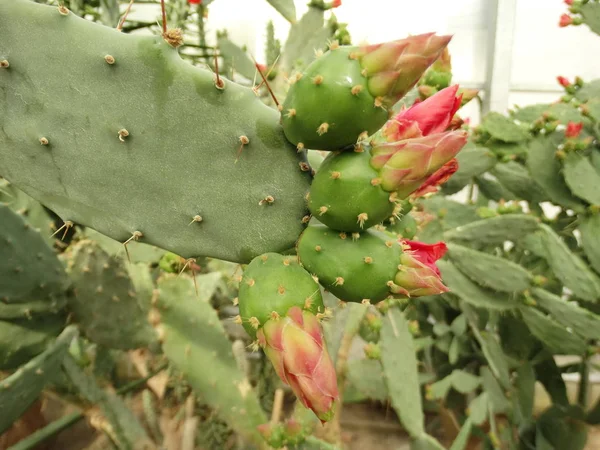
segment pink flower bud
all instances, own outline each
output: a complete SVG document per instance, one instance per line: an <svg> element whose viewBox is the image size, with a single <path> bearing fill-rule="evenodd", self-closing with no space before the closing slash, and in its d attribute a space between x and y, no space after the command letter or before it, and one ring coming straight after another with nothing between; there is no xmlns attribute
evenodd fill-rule
<svg viewBox="0 0 600 450"><path fill-rule="evenodd" d="M331 8L336 8L342 5L342 0L333 0L331 4Z"/></svg>
<svg viewBox="0 0 600 450"><path fill-rule="evenodd" d="M278 319L269 319L257 333L259 343L273 364L278 375L284 383L288 384L302 403L313 411L322 422L330 420L333 416L338 395L337 380L334 367L323 340L321 327L315 315L308 311L304 311L295 306L288 310L287 315Z"/></svg>
<svg viewBox="0 0 600 450"><path fill-rule="evenodd" d="M577 138L581 132L583 127L583 122L575 123L571 121L569 121L566 128L565 132L565 136L568 138Z"/></svg>
<svg viewBox="0 0 600 450"><path fill-rule="evenodd" d="M431 245L413 241L399 239L405 250L401 257L401 264L395 278L395 284L400 287L395 289L401 294L411 297L423 296L440 294L450 290L442 283L439 270L435 264L437 260L444 256L447 250L445 243L441 242Z"/></svg>
<svg viewBox="0 0 600 450"><path fill-rule="evenodd" d="M558 76L557 79L558 83L562 86L566 88L571 86L571 83L566 77L562 76Z"/></svg>
<svg viewBox="0 0 600 450"><path fill-rule="evenodd" d="M436 133L440 133L446 130L456 112L460 108L461 102L461 96L457 96L458 84L444 89L423 101L407 109L403 110L391 120L401 123L410 123L415 122L418 126L423 136ZM406 138L395 134L394 141Z"/></svg>
<svg viewBox="0 0 600 450"><path fill-rule="evenodd" d="M573 4L573 0L564 0L564 3L569 6L571 6Z"/></svg>
<svg viewBox="0 0 600 450"><path fill-rule="evenodd" d="M388 192L396 191L400 198L404 198L419 188L428 178L457 154L467 142L466 131L451 131L397 142L375 145L371 149L371 166L380 170L382 182L381 187Z"/></svg>
<svg viewBox="0 0 600 450"><path fill-rule="evenodd" d="M565 13L560 16L559 25L559 27L566 27L572 24L573 22L573 18L569 15Z"/></svg>

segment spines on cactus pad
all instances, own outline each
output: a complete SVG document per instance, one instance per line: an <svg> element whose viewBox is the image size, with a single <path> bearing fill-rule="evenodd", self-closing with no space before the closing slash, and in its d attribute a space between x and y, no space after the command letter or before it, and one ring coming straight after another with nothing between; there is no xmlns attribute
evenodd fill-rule
<svg viewBox="0 0 600 450"><path fill-rule="evenodd" d="M220 77L219 84L212 72L191 66L160 36L128 35L78 17L66 9L22 0L0 0L0 59L10 63L0 69L0 114L0 164L4 177L67 220L91 227L123 243L131 237L166 249L185 257L210 256L237 262L248 262L255 256L270 251L282 251L292 246L304 227L306 208L303 198L310 184L310 169L303 155L287 142L278 121L278 113L261 102L251 90Z"/></svg>

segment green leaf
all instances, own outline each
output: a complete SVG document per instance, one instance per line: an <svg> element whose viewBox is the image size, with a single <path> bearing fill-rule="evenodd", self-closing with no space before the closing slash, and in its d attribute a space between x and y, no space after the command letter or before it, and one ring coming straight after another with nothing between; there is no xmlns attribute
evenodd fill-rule
<svg viewBox="0 0 600 450"><path fill-rule="evenodd" d="M467 444L470 437L473 424L473 420L469 417L468 417L461 428L458 434L449 450L465 450Z"/></svg>
<svg viewBox="0 0 600 450"><path fill-rule="evenodd" d="M597 98L600 98L600 79L596 79L589 82L585 83L583 87L576 92L576 97L579 101L584 102Z"/></svg>
<svg viewBox="0 0 600 450"><path fill-rule="evenodd" d="M531 178L529 173L525 167L514 161L510 161L502 164L497 164L491 172L498 180L502 185L515 194L518 198L526 200L533 203L538 203L546 200L546 195L540 186Z"/></svg>
<svg viewBox="0 0 600 450"><path fill-rule="evenodd" d="M497 112L491 112L484 117L481 126L482 129L488 133L495 139L502 141L511 143L516 142L521 142L527 140L530 136L526 129L515 123L509 118Z"/></svg>
<svg viewBox="0 0 600 450"><path fill-rule="evenodd" d="M553 320L536 309L529 307L522 307L520 310L524 320L534 336L538 338L549 350L556 354L575 355L580 355L584 353L586 349L586 344L582 339L568 331Z"/></svg>
<svg viewBox="0 0 600 450"><path fill-rule="evenodd" d="M233 354L231 344L217 313L208 302L196 299L193 281L186 277L167 274L158 280L158 294L155 305L159 312L163 352L169 360L183 375L196 394L202 401L218 411L221 416L236 432L257 443L261 443L262 439L256 427L267 420L261 408L258 398L245 374L240 370ZM246 413L240 414L243 409Z"/></svg>
<svg viewBox="0 0 600 450"><path fill-rule="evenodd" d="M99 407L110 426L112 432L110 436L112 441L119 450L129 450L135 448L153 448L152 442L143 427L121 398L113 393L103 389L98 385L95 378L83 371L72 357L68 356L63 360L63 367L70 380L84 398L91 403Z"/></svg>
<svg viewBox="0 0 600 450"><path fill-rule="evenodd" d="M585 338L590 339L600 340L600 316L594 314L588 310L577 305L576 303L565 300L545 290L539 288L535 288L531 291L538 305L548 312L550 316L565 327L569 328L575 333Z"/></svg>
<svg viewBox="0 0 600 450"><path fill-rule="evenodd" d="M381 334L381 344L382 350L381 360L392 406L398 415L403 426L413 438L424 434L424 419L418 375L418 364L415 353L413 339L408 327L408 323L402 312L396 309L390 309L384 319Z"/></svg>
<svg viewBox="0 0 600 450"><path fill-rule="evenodd" d="M532 417L533 413L535 390L535 381L536 383L535 373L532 364L529 362L525 362L516 369L517 377L515 383L516 399L521 420L520 421L521 423L529 421Z"/></svg>
<svg viewBox="0 0 600 450"><path fill-rule="evenodd" d="M454 370L451 375L452 383L453 388L462 394L466 394L474 391L480 386L481 382L481 378L470 373L462 370Z"/></svg>
<svg viewBox="0 0 600 450"><path fill-rule="evenodd" d="M501 294L486 290L475 284L454 265L448 261L442 260L437 262L437 266L441 272L444 283L449 287L451 292L459 297L466 302L476 307L503 310L511 309L516 307L516 303L505 294Z"/></svg>
<svg viewBox="0 0 600 450"><path fill-rule="evenodd" d="M438 217L440 222L445 230L458 227L480 219L474 206L462 203L448 199L442 196L434 196L421 201L421 204L425 211Z"/></svg>
<svg viewBox="0 0 600 450"><path fill-rule="evenodd" d="M519 121L524 122L533 122L538 119L542 117L543 113L547 111L550 106L549 104L536 104L523 107L519 107L514 111L511 112L511 117Z"/></svg>
<svg viewBox="0 0 600 450"><path fill-rule="evenodd" d="M541 362L534 366L537 381L540 381L552 399L552 403L565 407L569 405L566 386L560 370L555 361L552 355L548 355L548 357Z"/></svg>
<svg viewBox="0 0 600 450"><path fill-rule="evenodd" d="M489 402L492 410L496 413L505 413L509 411L511 407L511 405L507 397L496 376L492 373L491 364L489 368L485 366L480 368L480 373L484 390L488 395Z"/></svg>
<svg viewBox="0 0 600 450"><path fill-rule="evenodd" d="M538 136L529 143L529 154L527 160L527 166L533 180L542 187L544 191L552 201L563 206L577 210L581 210L584 206L580 200L573 195L565 182L561 172L562 170L562 165L555 155L558 146L562 141L564 135L555 133L550 136Z"/></svg>
<svg viewBox="0 0 600 450"><path fill-rule="evenodd" d="M578 228L581 234L581 245L592 267L600 274L600 239L597 238L600 236L600 214L596 214L588 217L583 217Z"/></svg>
<svg viewBox="0 0 600 450"><path fill-rule="evenodd" d="M285 19L292 23L292 24L296 22L296 12L295 5L293 0L267 0Z"/></svg>
<svg viewBox="0 0 600 450"><path fill-rule="evenodd" d="M443 446L434 438L428 435L423 435L411 441L410 450L445 450Z"/></svg>
<svg viewBox="0 0 600 450"><path fill-rule="evenodd" d="M458 245L452 243L448 243L448 255L457 268L466 275L473 281L484 287L493 289L502 292L518 292L523 291L530 287L531 276L528 271L521 266L506 259Z"/></svg>
<svg viewBox="0 0 600 450"><path fill-rule="evenodd" d="M476 425L482 425L486 421L490 404L489 399L487 392L483 392L478 396L471 401L468 407L469 420Z"/></svg>
<svg viewBox="0 0 600 450"><path fill-rule="evenodd" d="M291 75L292 69L300 70L305 67L313 61L315 57L314 53L316 49L322 49L327 45L327 41L332 37L332 31L329 26L325 26L323 9L313 7L309 7L308 12L297 22L292 25L288 38L284 46L281 62L283 69Z"/></svg>
<svg viewBox="0 0 600 450"><path fill-rule="evenodd" d="M226 62L228 66L233 67L234 71L240 74L248 80L253 80L257 71L254 63L245 51L225 37L219 37L217 43L220 53Z"/></svg>
<svg viewBox="0 0 600 450"><path fill-rule="evenodd" d="M461 314L455 318L452 322L450 326L450 327L452 331L455 336L461 336L466 332L468 324L467 323L467 319L465 314Z"/></svg>
<svg viewBox="0 0 600 450"><path fill-rule="evenodd" d="M348 379L350 386L358 391L362 395L367 398L384 402L388 399L388 394L383 375L383 370L380 361L368 359L351 360L348 364Z"/></svg>
<svg viewBox="0 0 600 450"><path fill-rule="evenodd" d="M445 239L450 240L463 241L478 244L502 244L507 241L511 241L515 242L538 229L538 222L536 218L532 216L520 214L508 214L475 221L446 232Z"/></svg>
<svg viewBox="0 0 600 450"><path fill-rule="evenodd" d="M564 174L566 183L572 191L574 195L585 200L591 204L596 205L600 205L600 175L592 165L587 157L576 153L568 153L564 161Z"/></svg>
<svg viewBox="0 0 600 450"><path fill-rule="evenodd" d="M456 158L459 164L459 169L443 186L444 193L451 194L458 192L465 186L470 183L473 177L480 175L489 170L496 164L497 160L493 153L488 148L472 146L464 149L458 154Z"/></svg>
<svg viewBox="0 0 600 450"><path fill-rule="evenodd" d="M498 202L501 200L509 201L515 198L514 194L507 189L505 187L489 174L485 174L482 176L474 178L480 192L485 198Z"/></svg>
<svg viewBox="0 0 600 450"><path fill-rule="evenodd" d="M446 397L449 391L452 387L452 376L448 375L442 379L430 385L427 389L427 398L432 400L443 399Z"/></svg>
<svg viewBox="0 0 600 450"><path fill-rule="evenodd" d="M459 339L455 336L456 337L453 337L448 350L448 355L449 363L452 365L456 364L459 358L460 354L460 343Z"/></svg>
<svg viewBox="0 0 600 450"><path fill-rule="evenodd" d="M600 35L600 5L595 2L589 2L591 3L586 3L580 6L580 13L583 19L583 22L596 34Z"/></svg>
<svg viewBox="0 0 600 450"><path fill-rule="evenodd" d="M577 296L585 300L596 302L600 299L600 282L597 277L587 266L580 257L572 253L564 242L549 226L542 224L540 226L543 245L547 257L547 261L554 273L561 282Z"/></svg>
<svg viewBox="0 0 600 450"><path fill-rule="evenodd" d="M500 345L494 335L482 331L477 338L494 377L501 383L504 388L508 388L510 385L510 377L507 359ZM488 368L481 368L481 374L484 381L484 387L486 384Z"/></svg>
<svg viewBox="0 0 600 450"><path fill-rule="evenodd" d="M68 326L59 336L45 351L29 361L12 374L0 381L0 418L0 434L7 430L28 408L37 398L47 383L51 382L53 377L60 369L60 365L67 354L70 343L78 334L76 326Z"/></svg>

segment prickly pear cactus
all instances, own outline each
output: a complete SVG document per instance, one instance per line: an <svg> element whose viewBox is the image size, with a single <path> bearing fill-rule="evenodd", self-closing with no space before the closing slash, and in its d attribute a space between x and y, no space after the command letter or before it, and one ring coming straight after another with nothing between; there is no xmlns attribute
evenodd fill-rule
<svg viewBox="0 0 600 450"><path fill-rule="evenodd" d="M0 204L0 253L2 257L0 261L0 318L26 318L37 314L58 312L65 305L66 299L65 293L68 283L64 268L54 252L47 244L39 232L35 229L19 215L6 206Z"/></svg>
<svg viewBox="0 0 600 450"><path fill-rule="evenodd" d="M397 241L382 233L372 230L361 233L352 233L338 232L323 226L309 226L299 239L297 250L301 262L310 273L318 274L320 283L337 297L345 301L361 302L366 301L376 303L391 295L395 285L394 279L398 270L402 248Z"/></svg>
<svg viewBox="0 0 600 450"><path fill-rule="evenodd" d="M0 164L4 177L60 215L63 220L84 224L122 242L132 238L170 250L186 258L205 255L244 263L267 251L282 251L291 248L304 226L302 220L306 213L303 197L308 189L310 174L306 161L287 143L278 123L277 113L260 102L251 90L192 66L180 59L176 51L160 37L126 35L75 16L64 7L46 6L23 0L0 0L0 61L8 61L0 67L0 88L7 93L0 101Z"/></svg>
<svg viewBox="0 0 600 450"><path fill-rule="evenodd" d="M319 285L300 265L296 257L290 256L284 256L274 253L267 253L256 258L249 264L245 270L240 284L239 297L240 319L244 328L252 337L256 337L256 331L268 321L274 313L284 316L292 306L297 306L310 311L314 314L324 313L324 305Z"/></svg>
<svg viewBox="0 0 600 450"><path fill-rule="evenodd" d="M85 239L70 249L67 262L68 271L73 283L74 293L69 299L69 309L87 337L91 340L108 348L131 349L148 346L156 339L153 330L147 321L146 314L149 308L149 299L137 292L123 260L111 257L101 249L97 243Z"/></svg>

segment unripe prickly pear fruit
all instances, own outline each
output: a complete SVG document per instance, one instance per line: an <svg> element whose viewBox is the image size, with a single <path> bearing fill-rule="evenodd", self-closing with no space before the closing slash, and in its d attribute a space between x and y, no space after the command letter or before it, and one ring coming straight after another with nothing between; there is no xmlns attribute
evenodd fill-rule
<svg viewBox="0 0 600 450"><path fill-rule="evenodd" d="M309 207L312 215L332 229L352 232L357 232L365 230L383 221L391 216L395 208L394 198L390 198L390 193L382 190L378 172L369 165L370 154L366 152L344 152L340 153L331 153L323 162L313 180L310 192Z"/></svg>
<svg viewBox="0 0 600 450"><path fill-rule="evenodd" d="M336 150L352 146L363 133L371 134L378 130L389 117L389 109L413 87L424 72L439 56L450 40L450 36L436 36L431 33L382 44L359 47L340 46L336 43L332 44L329 51L319 57L309 65L303 73L291 78L292 83L283 106L282 121L284 132L288 140L296 145L302 144L306 148L325 150Z"/></svg>
<svg viewBox="0 0 600 450"><path fill-rule="evenodd" d="M445 252L445 245L441 243L430 245L409 241L390 239L389 235L371 230L352 236L332 230L324 226L317 225L308 227L302 234L297 245L297 251L301 262L307 270L318 277L320 283L328 290L340 299L346 301L376 303L389 297L414 297L439 294L449 290L442 283L435 263Z"/></svg>
<svg viewBox="0 0 600 450"><path fill-rule="evenodd" d="M256 331L276 314L284 317L292 306L297 306L314 314L323 314L325 310L319 285L313 278L298 262L295 256L285 256L275 253L267 253L254 258L246 268L240 283L238 300L240 316L244 328L252 338L256 338Z"/></svg>
<svg viewBox="0 0 600 450"><path fill-rule="evenodd" d="M334 366L326 347L318 318L326 315L319 286L308 272L299 265L295 258L272 253L267 253L254 259L246 269L240 285L239 297L240 317L245 328L251 336L255 336L258 343L272 363L280 379L290 386L300 401L314 412L323 423L330 420L333 416L338 396L337 380Z"/></svg>

